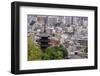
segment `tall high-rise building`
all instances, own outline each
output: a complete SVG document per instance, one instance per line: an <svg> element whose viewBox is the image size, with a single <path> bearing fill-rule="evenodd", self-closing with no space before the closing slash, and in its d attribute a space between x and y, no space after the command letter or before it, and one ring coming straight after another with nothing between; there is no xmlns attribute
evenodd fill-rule
<svg viewBox="0 0 100 76"><path fill-rule="evenodd" d="M66 16L65 19L65 24L67 24L67 25L72 23L72 21L70 20L72 20L71 16Z"/></svg>
<svg viewBox="0 0 100 76"><path fill-rule="evenodd" d="M48 16L48 24L50 25L51 24L52 25L56 23L57 23L57 16Z"/></svg>

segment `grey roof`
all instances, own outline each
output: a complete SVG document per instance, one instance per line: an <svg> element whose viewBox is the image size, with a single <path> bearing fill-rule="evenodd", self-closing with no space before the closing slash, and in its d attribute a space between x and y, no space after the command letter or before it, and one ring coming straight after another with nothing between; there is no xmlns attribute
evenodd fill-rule
<svg viewBox="0 0 100 76"><path fill-rule="evenodd" d="M41 32L40 37L49 37L50 35L46 33L42 33Z"/></svg>

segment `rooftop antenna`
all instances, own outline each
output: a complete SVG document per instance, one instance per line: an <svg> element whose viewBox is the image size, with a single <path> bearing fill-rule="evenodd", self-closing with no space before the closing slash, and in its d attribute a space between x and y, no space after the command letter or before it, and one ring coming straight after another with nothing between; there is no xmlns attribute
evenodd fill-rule
<svg viewBox="0 0 100 76"><path fill-rule="evenodd" d="M44 33L46 33L46 25L48 20L48 16L47 15L44 19Z"/></svg>

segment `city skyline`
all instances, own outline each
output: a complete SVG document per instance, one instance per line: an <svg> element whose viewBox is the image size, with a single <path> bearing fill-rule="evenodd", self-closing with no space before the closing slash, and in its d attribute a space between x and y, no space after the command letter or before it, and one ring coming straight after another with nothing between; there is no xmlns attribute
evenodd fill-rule
<svg viewBox="0 0 100 76"><path fill-rule="evenodd" d="M65 51L66 53L67 51L66 56L62 57L62 59L75 59L84 58L88 58L88 49L87 45L88 41L87 36L88 38L88 17L74 16L64 16L48 15L27 15L27 18L28 22L27 20L28 30L28 38L30 37L32 38L32 42L37 45L41 47L39 48L44 51L45 54L45 51L43 50L47 50L49 47L53 47L53 48L62 46L62 47L66 49ZM47 41L49 42L46 42Z"/></svg>

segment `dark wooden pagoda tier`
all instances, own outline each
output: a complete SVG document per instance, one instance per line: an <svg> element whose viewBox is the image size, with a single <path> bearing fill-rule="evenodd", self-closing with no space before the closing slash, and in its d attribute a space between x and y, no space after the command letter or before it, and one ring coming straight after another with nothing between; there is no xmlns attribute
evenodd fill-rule
<svg viewBox="0 0 100 76"><path fill-rule="evenodd" d="M49 36L50 37L47 33L41 33L40 36L39 42L41 49L45 50L46 48L50 46L49 42L50 42Z"/></svg>

